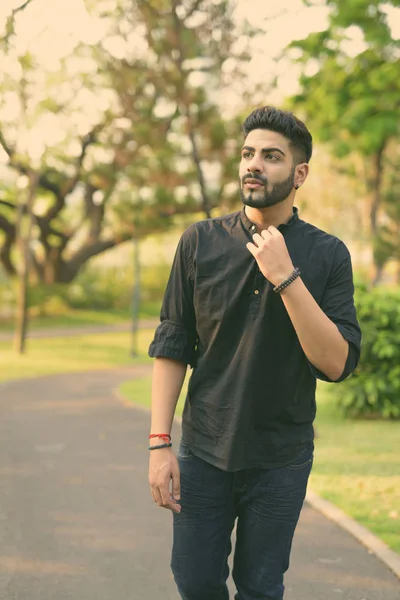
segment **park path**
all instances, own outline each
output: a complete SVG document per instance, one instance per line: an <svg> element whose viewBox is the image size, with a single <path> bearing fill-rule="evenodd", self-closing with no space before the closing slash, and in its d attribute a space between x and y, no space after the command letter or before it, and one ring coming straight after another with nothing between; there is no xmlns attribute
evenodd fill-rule
<svg viewBox="0 0 400 600"><path fill-rule="evenodd" d="M29 328L27 337L35 339L53 337L64 337L116 332L125 332L130 330L132 326L132 322L122 322L120 323L105 325L88 325L61 327L52 327L29 330ZM151 328L155 329L161 320L154 318L152 319L144 319L139 321L138 326L139 329ZM11 341L13 338L13 332L8 331L0 332L0 342L7 341Z"/></svg>
<svg viewBox="0 0 400 600"><path fill-rule="evenodd" d="M0 600L157 600L179 600L169 569L171 538L171 514L152 503L147 484L147 437L149 418L147 411L127 406L117 400L116 388L125 379L146 375L151 367L137 367L128 369L107 370L43 377L0 384ZM287 591L284 600L400 600L400 582L387 567L346 532L305 504L295 539L291 568L286 580ZM174 441L179 438L179 426L175 424Z"/></svg>

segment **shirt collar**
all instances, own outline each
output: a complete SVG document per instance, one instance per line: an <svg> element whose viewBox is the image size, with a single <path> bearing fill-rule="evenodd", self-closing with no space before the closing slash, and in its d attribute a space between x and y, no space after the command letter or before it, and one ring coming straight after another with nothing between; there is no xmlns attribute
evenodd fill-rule
<svg viewBox="0 0 400 600"><path fill-rule="evenodd" d="M287 230L288 228L293 226L298 221L299 217L298 212L298 208L294 206L293 209L293 214L287 223L280 224L277 229L282 232ZM251 232L255 232L258 226L248 218L245 211L245 207L242 208L241 215L241 219L245 227Z"/></svg>

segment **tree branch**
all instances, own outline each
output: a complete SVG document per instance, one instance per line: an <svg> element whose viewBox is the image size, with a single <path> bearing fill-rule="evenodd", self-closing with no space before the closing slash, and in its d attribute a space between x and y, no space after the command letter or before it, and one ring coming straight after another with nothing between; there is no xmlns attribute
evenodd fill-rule
<svg viewBox="0 0 400 600"><path fill-rule="evenodd" d="M152 6L151 2L150 2L146 0L140 0L142 5L146 8L148 9L148 10L153 16L158 18L166 14L161 11L159 11L153 6Z"/></svg>
<svg viewBox="0 0 400 600"><path fill-rule="evenodd" d="M4 268L6 272L9 276L16 276L16 270L11 260L11 251L15 241L16 237L16 230L15 226L7 220L4 216L0 214L0 229L5 232L5 238L3 243L0 249L0 261Z"/></svg>
<svg viewBox="0 0 400 600"><path fill-rule="evenodd" d="M15 235L15 225L14 225L9 221L1 214L0 215L0 229L4 231L5 233L9 234L14 233Z"/></svg>
<svg viewBox="0 0 400 600"><path fill-rule="evenodd" d="M94 186L87 182L86 186L85 199L86 211L86 215L90 222L90 228L88 236L88 241L93 242L98 241L102 228L102 224L104 216L105 209L104 202L100 204L95 204L93 200L94 193L99 190Z"/></svg>
<svg viewBox="0 0 400 600"><path fill-rule="evenodd" d="M85 158L88 147L96 141L97 135L101 130L104 126L104 123L100 123L95 126L81 141L81 152L78 158L76 165L76 172L74 176L73 176L62 190L62 195L65 197L73 191L80 180L84 158Z"/></svg>
<svg viewBox="0 0 400 600"><path fill-rule="evenodd" d="M22 5L12 10L12 16L13 17L19 12L23 11L33 0L26 0Z"/></svg>
<svg viewBox="0 0 400 600"><path fill-rule="evenodd" d="M81 141L81 152L76 163L76 171L74 176L66 182L66 184L62 187L57 185L57 191L54 192L56 198L56 202L47 212L43 218L49 222L55 218L61 211L65 205L66 196L72 192L81 179L83 162L88 148L91 144L95 142L97 134L102 128L105 125L102 123L95 126Z"/></svg>
<svg viewBox="0 0 400 600"><path fill-rule="evenodd" d="M211 204L201 163L201 159L197 143L196 136L192 122L189 102L185 100L186 82L185 72L183 68L182 31L182 24L177 13L177 9L176 0L172 1L172 13L176 38L177 42L178 56L174 61L180 76L180 80L177 84L178 92L178 102L182 107L182 113L186 119L187 129L192 148L192 156L194 164L196 168L203 204L203 209L207 218L211 218Z"/></svg>
<svg viewBox="0 0 400 600"><path fill-rule="evenodd" d="M10 160L9 165L20 173L27 176L29 172L29 168L20 161L15 161L13 160L16 153L15 149L9 145L5 139L3 132L2 132L0 128L0 144L8 156ZM60 193L59 186L51 181L50 180L47 175L42 173L39 179L39 186L57 195Z"/></svg>
<svg viewBox="0 0 400 600"><path fill-rule="evenodd" d="M204 0L196 0L191 8L186 14L183 20L185 21L189 19L199 8L203 1Z"/></svg>
<svg viewBox="0 0 400 600"><path fill-rule="evenodd" d="M63 274L62 281L66 283L72 281L82 266L91 258L105 251L114 247L119 244L132 238L132 233L123 233L119 239L113 238L105 240L98 240L92 244L88 243L84 245L72 256L68 262L64 263Z"/></svg>
<svg viewBox="0 0 400 600"><path fill-rule="evenodd" d="M6 153L9 157L11 160L16 151L8 145L4 137L4 135L1 129L0 130L0 144L3 148Z"/></svg>
<svg viewBox="0 0 400 600"><path fill-rule="evenodd" d="M13 203L3 200L0 199L0 205L7 206L5 207L10 208L14 210L16 209L15 203L14 205Z"/></svg>

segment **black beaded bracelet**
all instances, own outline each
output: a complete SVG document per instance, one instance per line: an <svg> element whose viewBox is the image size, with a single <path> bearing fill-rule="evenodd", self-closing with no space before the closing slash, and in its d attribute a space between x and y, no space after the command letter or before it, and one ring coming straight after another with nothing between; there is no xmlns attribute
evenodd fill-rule
<svg viewBox="0 0 400 600"><path fill-rule="evenodd" d="M153 450L157 449L168 448L172 446L172 443L167 443L163 444L154 446L149 446L148 450Z"/></svg>
<svg viewBox="0 0 400 600"><path fill-rule="evenodd" d="M273 288L273 291L278 294L279 293L284 289L290 285L296 278L300 276L301 273L299 268L296 267L289 277L280 284L277 286Z"/></svg>

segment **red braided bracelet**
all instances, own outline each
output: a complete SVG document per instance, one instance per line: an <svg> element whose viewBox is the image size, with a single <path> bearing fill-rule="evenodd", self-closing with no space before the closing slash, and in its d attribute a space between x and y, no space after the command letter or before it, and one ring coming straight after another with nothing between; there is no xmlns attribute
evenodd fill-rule
<svg viewBox="0 0 400 600"><path fill-rule="evenodd" d="M147 437L149 437L149 439L158 438L162 439L167 445L171 440L171 436L169 434L163 433L161 434L151 434Z"/></svg>

